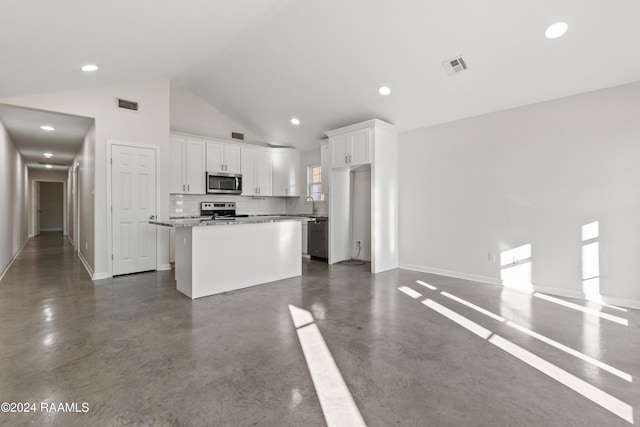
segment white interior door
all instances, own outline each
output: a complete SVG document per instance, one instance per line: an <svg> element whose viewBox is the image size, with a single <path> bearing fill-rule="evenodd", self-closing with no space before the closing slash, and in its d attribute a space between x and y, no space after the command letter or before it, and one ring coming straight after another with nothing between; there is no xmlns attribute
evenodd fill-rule
<svg viewBox="0 0 640 427"><path fill-rule="evenodd" d="M147 222L156 216L156 153L154 149L117 145L112 145L112 209L113 275L119 275L152 270L156 270L156 226Z"/></svg>

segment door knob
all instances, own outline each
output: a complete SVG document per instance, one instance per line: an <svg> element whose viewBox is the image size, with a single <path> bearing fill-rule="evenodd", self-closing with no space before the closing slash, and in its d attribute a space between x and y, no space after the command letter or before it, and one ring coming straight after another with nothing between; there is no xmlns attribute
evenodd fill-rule
<svg viewBox="0 0 640 427"><path fill-rule="evenodd" d="M150 215L149 219L153 220L154 219L157 217L154 215Z"/></svg>

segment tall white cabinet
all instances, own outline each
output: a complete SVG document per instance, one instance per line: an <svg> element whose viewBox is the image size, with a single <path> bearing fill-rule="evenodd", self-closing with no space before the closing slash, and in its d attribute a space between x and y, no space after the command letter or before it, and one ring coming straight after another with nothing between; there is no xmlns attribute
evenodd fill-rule
<svg viewBox="0 0 640 427"><path fill-rule="evenodd" d="M331 162L329 210L329 264L351 259L353 245L351 241L352 231L352 171L364 168L370 168L371 212L370 222L371 226L371 273L377 273L398 268L399 259L398 252L398 161L397 132L394 126L378 119L374 119L327 132Z"/></svg>

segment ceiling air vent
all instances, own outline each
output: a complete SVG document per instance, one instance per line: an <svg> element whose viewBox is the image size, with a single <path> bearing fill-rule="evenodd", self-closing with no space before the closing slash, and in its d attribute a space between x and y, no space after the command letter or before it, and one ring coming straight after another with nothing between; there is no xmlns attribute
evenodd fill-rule
<svg viewBox="0 0 640 427"><path fill-rule="evenodd" d="M232 132L232 135L231 135L233 139L244 140L244 134L235 132Z"/></svg>
<svg viewBox="0 0 640 427"><path fill-rule="evenodd" d="M453 75L464 71L468 69L468 65L461 55L448 60L442 63L449 76Z"/></svg>
<svg viewBox="0 0 640 427"><path fill-rule="evenodd" d="M139 109L139 103L134 101L125 100L120 98L116 98L116 107L119 108L131 111L138 111Z"/></svg>

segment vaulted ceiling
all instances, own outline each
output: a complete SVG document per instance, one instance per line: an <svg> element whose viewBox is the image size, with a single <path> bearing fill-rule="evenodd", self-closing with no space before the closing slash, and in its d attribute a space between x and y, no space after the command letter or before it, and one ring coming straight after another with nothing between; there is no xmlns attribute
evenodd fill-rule
<svg viewBox="0 0 640 427"><path fill-rule="evenodd" d="M54 0L43 2L4 0L0 17L0 97L78 89L170 77L173 86L188 89L272 144L294 145L304 150L315 148L324 131L375 116L395 124L402 131L640 80L640 55L635 54L640 40L640 1L567 0L511 1L484 0L339 0L184 0L179 2L166 0ZM469 70L449 77L441 62L461 54L469 65ZM564 37L550 41L543 36L546 26L557 21L566 21L570 28ZM81 64L96 63L101 68L91 75L80 72ZM391 87L391 94L383 98L377 90L382 84ZM294 116L302 122L296 127L289 122Z"/></svg>

